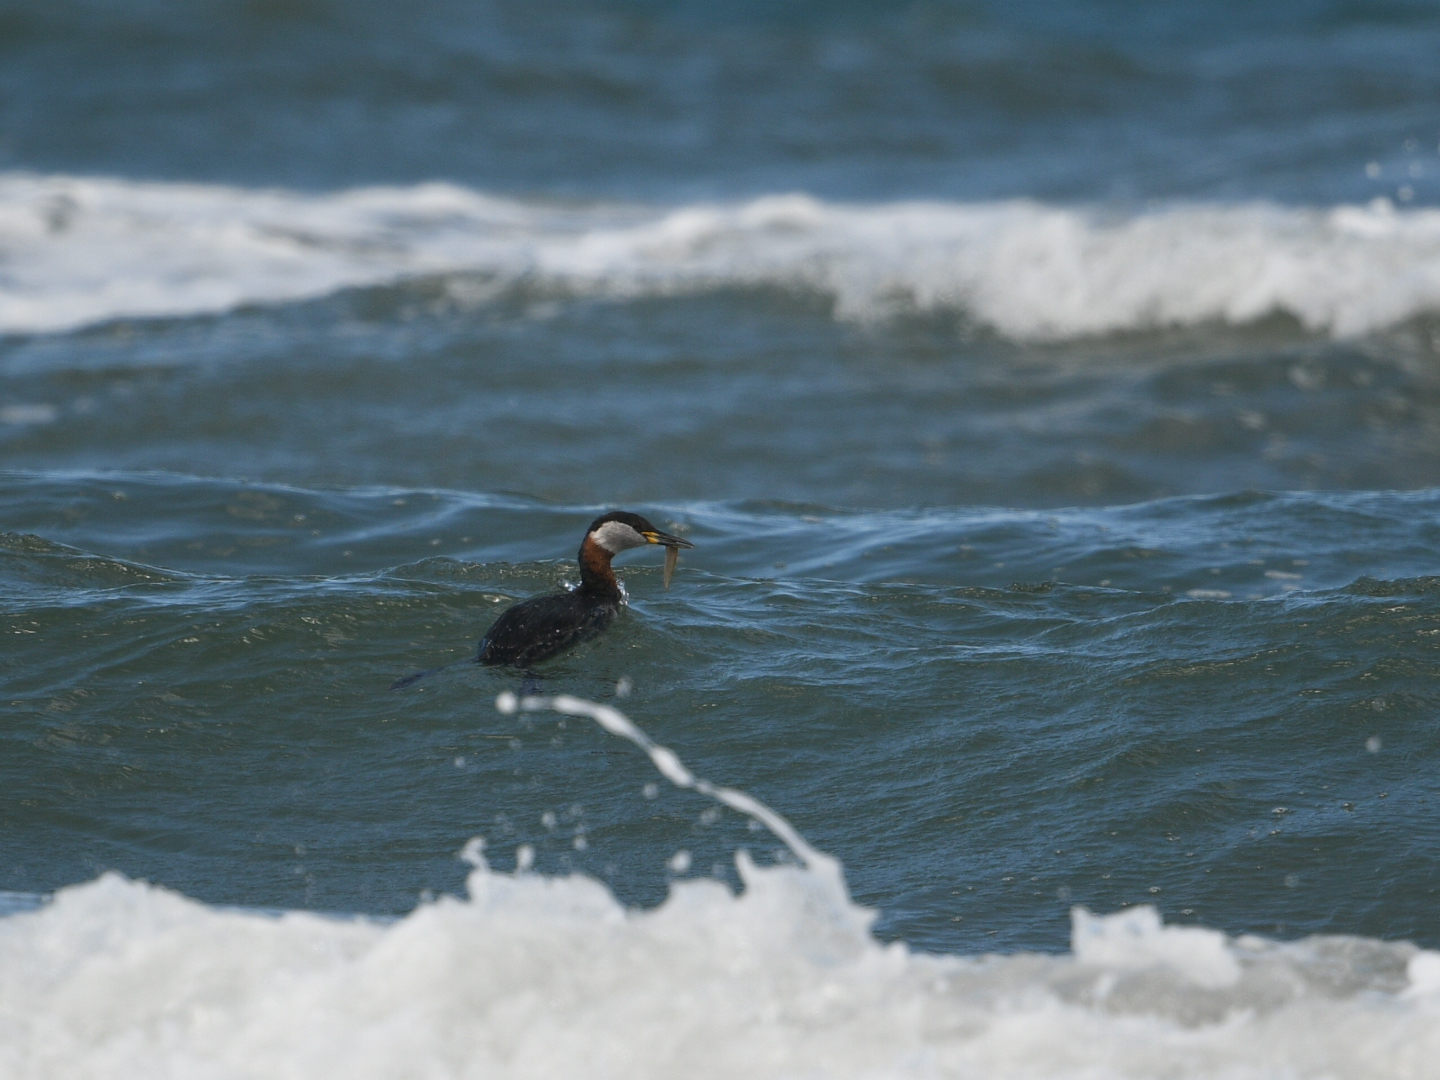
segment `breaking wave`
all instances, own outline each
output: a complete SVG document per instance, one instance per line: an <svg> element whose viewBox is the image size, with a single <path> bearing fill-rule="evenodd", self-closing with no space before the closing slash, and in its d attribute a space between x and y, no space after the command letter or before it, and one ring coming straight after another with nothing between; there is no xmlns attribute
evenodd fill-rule
<svg viewBox="0 0 1440 1080"><path fill-rule="evenodd" d="M725 287L769 287L817 292L832 298L839 317L866 320L905 310L951 310L1014 340L1048 340L1218 321L1241 325L1274 313L1288 314L1312 331L1347 337L1380 329L1440 308L1440 209L1398 209L1388 202L1307 209L1266 204L1177 204L1129 214L1032 202L840 204L796 194L675 207L624 205L567 206L494 196L450 184L358 189L325 194L13 173L0 177L0 333L57 332L117 318L184 316L323 296L343 288L380 285L426 275L444 276L456 301L482 303L519 284L616 299L684 294Z"/></svg>
<svg viewBox="0 0 1440 1080"><path fill-rule="evenodd" d="M219 909L114 874L61 891L48 904L0 918L0 1073L10 1078L323 1077L870 1077L1392 1077L1432 1075L1440 1048L1440 954L1362 938L1317 937L1286 944L1196 927L1166 926L1150 906L1101 917L1075 908L1069 955L927 956L870 936L873 913L852 903L835 862L788 833L788 824L750 797L700 780L613 709L559 697L518 702L587 716L643 747L665 776L769 822L792 847L799 865L756 866L742 851L737 858L743 893L708 879L678 879L664 904L650 911L626 910L594 879L531 874L523 849L513 874L494 872L473 840L466 898L441 897L395 922Z"/></svg>

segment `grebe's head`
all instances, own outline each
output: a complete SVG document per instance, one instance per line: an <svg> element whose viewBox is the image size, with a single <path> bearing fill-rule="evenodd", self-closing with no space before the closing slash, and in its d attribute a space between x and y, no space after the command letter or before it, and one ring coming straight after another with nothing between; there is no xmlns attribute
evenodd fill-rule
<svg viewBox="0 0 1440 1080"><path fill-rule="evenodd" d="M613 511L598 518L589 526L586 538L593 541L612 556L624 550L654 544L672 548L692 548L693 544L682 538L660 531L643 516L623 511Z"/></svg>

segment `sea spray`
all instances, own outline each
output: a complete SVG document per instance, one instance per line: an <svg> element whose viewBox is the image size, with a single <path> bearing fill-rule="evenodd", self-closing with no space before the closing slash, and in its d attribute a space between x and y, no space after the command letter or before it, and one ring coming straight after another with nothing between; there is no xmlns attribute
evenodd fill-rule
<svg viewBox="0 0 1440 1080"><path fill-rule="evenodd" d="M678 788L693 790L752 818L781 840L800 863L817 877L830 883L838 900L848 904L849 897L844 885L843 870L839 861L814 849L784 817L747 793L715 785L694 775L669 748L656 743L620 711L612 707L567 695L518 697L507 690L496 697L496 708L503 714L512 714L518 710L531 711L552 710L563 714L589 717L611 734L628 740L644 751L661 774Z"/></svg>

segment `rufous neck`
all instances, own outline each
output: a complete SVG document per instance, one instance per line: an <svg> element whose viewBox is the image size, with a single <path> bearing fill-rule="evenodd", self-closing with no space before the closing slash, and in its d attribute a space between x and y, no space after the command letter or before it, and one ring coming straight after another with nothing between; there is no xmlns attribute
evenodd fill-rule
<svg viewBox="0 0 1440 1080"><path fill-rule="evenodd" d="M581 545L578 557L581 579L581 590L587 593L617 600L621 595L619 585L611 565L612 554L596 542L588 535Z"/></svg>

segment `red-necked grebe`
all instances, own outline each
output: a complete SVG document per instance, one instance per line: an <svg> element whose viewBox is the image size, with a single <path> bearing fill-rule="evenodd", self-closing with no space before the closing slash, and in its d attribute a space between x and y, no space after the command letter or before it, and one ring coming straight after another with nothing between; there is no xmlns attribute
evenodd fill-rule
<svg viewBox="0 0 1440 1080"><path fill-rule="evenodd" d="M613 557L624 550L656 544L667 548L667 586L673 551L694 546L688 540L660 531L641 515L615 510L596 519L587 530L578 553L581 583L569 591L538 596L519 602L503 612L481 640L475 661L485 665L506 665L524 669L551 658L608 627L626 603L626 595L611 566ZM426 671L397 680L391 689L405 687L432 672Z"/></svg>

